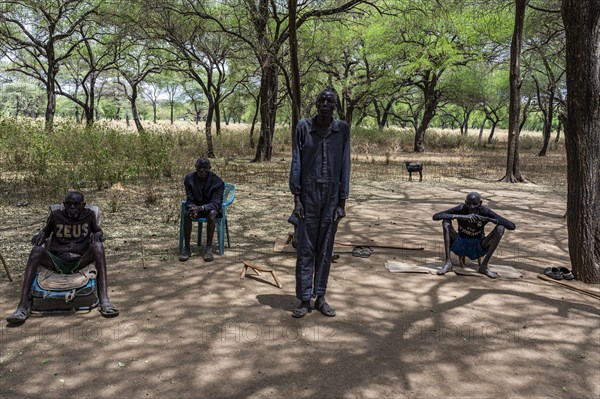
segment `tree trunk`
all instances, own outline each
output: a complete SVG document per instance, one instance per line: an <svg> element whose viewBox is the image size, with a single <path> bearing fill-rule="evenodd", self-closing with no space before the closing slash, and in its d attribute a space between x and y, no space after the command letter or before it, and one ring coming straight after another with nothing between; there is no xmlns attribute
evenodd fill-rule
<svg viewBox="0 0 600 399"><path fill-rule="evenodd" d="M172 100L170 103L170 124L173 125L174 123L174 103Z"/></svg>
<svg viewBox="0 0 600 399"><path fill-rule="evenodd" d="M428 128L429 124L435 115L435 110L437 106L437 100L431 99L427 100L423 116L419 125L416 130L414 146L414 152L424 152L424 138L427 127Z"/></svg>
<svg viewBox="0 0 600 399"><path fill-rule="evenodd" d="M430 71L423 78L424 85L420 88L423 92L424 109L420 124L416 128L414 144L414 152L424 152L424 136L429 124L435 115L435 112L439 101L438 94L436 91L436 87L438 78L437 74Z"/></svg>
<svg viewBox="0 0 600 399"><path fill-rule="evenodd" d="M260 114L261 120L260 137L253 162L270 161L272 154L272 145L274 132L276 111L276 99L278 82L277 79L277 66L274 60L272 60L269 54L265 54L262 60L262 71L260 93Z"/></svg>
<svg viewBox="0 0 600 399"><path fill-rule="evenodd" d="M297 0L288 0L288 12L289 24L288 28L289 34L290 60L291 96L292 117L291 126L291 133L293 137L296 126L300 119L300 106L301 102L300 83L300 78L297 43L296 13L297 9Z"/></svg>
<svg viewBox="0 0 600 399"><path fill-rule="evenodd" d="M254 113L251 126L250 131L249 143L251 148L255 148L254 133L256 123L257 119L260 109L260 97L259 95L256 99L255 109L255 113Z"/></svg>
<svg viewBox="0 0 600 399"><path fill-rule="evenodd" d="M515 0L515 21L511 44L510 57L510 89L509 112L509 124L507 154L506 173L500 181L515 183L516 182L523 182L524 180L520 173L519 148L519 141L520 131L519 127L520 107L520 90L522 82L520 74L520 61L525 11L529 0Z"/></svg>
<svg viewBox="0 0 600 399"><path fill-rule="evenodd" d="M214 103L214 115L216 130L216 134L219 135L221 131L221 119L220 106L220 102L217 98Z"/></svg>
<svg viewBox="0 0 600 399"><path fill-rule="evenodd" d="M136 102L138 94L136 85L131 85L132 92L130 100L132 112L132 117L134 121L137 131L141 133L145 130L144 129L139 118ZM129 126L129 122L127 125Z"/></svg>
<svg viewBox="0 0 600 399"><path fill-rule="evenodd" d="M207 152L206 156L209 158L214 158L214 154L211 128L215 105L210 99L209 101L207 113L205 124L205 134L206 140Z"/></svg>
<svg viewBox="0 0 600 399"><path fill-rule="evenodd" d="M600 3L596 0L562 0L562 13L566 36L567 116L565 127L568 185L567 208L567 217L569 252L573 272L576 278L587 283L600 283L600 172L600 75Z"/></svg>
<svg viewBox="0 0 600 399"><path fill-rule="evenodd" d="M554 96L554 92L551 90L550 95L548 102L549 102L549 109L544 114L543 139L543 144L542 148L538 154L538 156L546 156L547 151L551 137L551 133L553 116L553 112L554 106L553 107Z"/></svg>
<svg viewBox="0 0 600 399"><path fill-rule="evenodd" d="M393 104L392 101L388 101L388 103L384 109L383 114L381 120L380 130L383 130L384 127L387 126L391 109Z"/></svg>
<svg viewBox="0 0 600 399"><path fill-rule="evenodd" d="M490 131L490 133L487 140L487 144L491 146L492 142L495 130L496 127L498 122L493 120L492 121L492 125Z"/></svg>
<svg viewBox="0 0 600 399"><path fill-rule="evenodd" d="M56 74L58 71L58 66L56 66L54 60L49 55L48 59L48 63L47 90L47 103L45 113L45 129L46 133L51 133L53 129L54 116L56 111L56 96L55 89L56 91L55 80Z"/></svg>
<svg viewBox="0 0 600 399"><path fill-rule="evenodd" d="M85 113L86 123L86 127L92 127L94 123L94 118L95 112L93 107L86 107L84 111Z"/></svg>
<svg viewBox="0 0 600 399"><path fill-rule="evenodd" d="M478 139L479 143L481 143L483 135L484 127L485 129L485 124L487 120L487 115L483 120L480 126L479 134Z"/></svg>

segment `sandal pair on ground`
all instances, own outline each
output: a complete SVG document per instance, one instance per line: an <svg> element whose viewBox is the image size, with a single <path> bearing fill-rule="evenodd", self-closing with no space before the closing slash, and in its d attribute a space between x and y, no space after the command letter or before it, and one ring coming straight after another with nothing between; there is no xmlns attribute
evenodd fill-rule
<svg viewBox="0 0 600 399"><path fill-rule="evenodd" d="M330 317L334 317L336 314L336 312L324 299L315 301L314 308L320 312L324 315ZM301 318L312 312L312 308L309 301L303 301L298 308L294 309L292 313L292 317L297 318Z"/></svg>
<svg viewBox="0 0 600 399"><path fill-rule="evenodd" d="M358 257L367 258L371 255L373 251L371 247L367 246L355 246L353 249L352 254L353 256Z"/></svg>
<svg viewBox="0 0 600 399"><path fill-rule="evenodd" d="M564 267L547 267L544 271L543 273L548 276L556 280L560 280L563 279L568 280L572 280L575 278L571 271L568 269Z"/></svg>
<svg viewBox="0 0 600 399"><path fill-rule="evenodd" d="M7 317L7 322L12 324L21 323L25 322L31 315L31 309L17 309L13 314ZM119 310L111 303L100 305L98 308L103 317L110 318L115 317L119 315Z"/></svg>

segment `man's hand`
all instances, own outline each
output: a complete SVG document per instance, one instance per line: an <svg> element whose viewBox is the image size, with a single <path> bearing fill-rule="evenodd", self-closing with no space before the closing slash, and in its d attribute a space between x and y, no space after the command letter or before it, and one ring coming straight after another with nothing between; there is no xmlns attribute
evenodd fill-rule
<svg viewBox="0 0 600 399"><path fill-rule="evenodd" d="M90 235L90 242L102 242L103 240L103 232L101 231L97 232Z"/></svg>
<svg viewBox="0 0 600 399"><path fill-rule="evenodd" d="M305 215L304 210L304 208L301 202L300 197L299 195L295 195L294 198L295 206L293 212L299 219L304 219Z"/></svg>
<svg viewBox="0 0 600 399"><path fill-rule="evenodd" d="M198 218L200 213L204 211L204 207L202 206L190 205L187 210L188 213L191 218L194 219Z"/></svg>
<svg viewBox="0 0 600 399"><path fill-rule="evenodd" d="M493 218L482 216L480 216L479 219L480 220L484 222L490 222L494 224L498 224L498 220Z"/></svg>
<svg viewBox="0 0 600 399"><path fill-rule="evenodd" d="M334 216L333 221L336 222L345 217L346 216L345 211L345 200L340 200L334 212Z"/></svg>
<svg viewBox="0 0 600 399"><path fill-rule="evenodd" d="M344 208L338 205L335 210L334 216L333 221L334 219L334 222L338 221L346 216Z"/></svg>
<svg viewBox="0 0 600 399"><path fill-rule="evenodd" d="M34 246L41 246L45 243L46 237L46 235L43 230L40 230L38 233L33 236L31 241Z"/></svg>

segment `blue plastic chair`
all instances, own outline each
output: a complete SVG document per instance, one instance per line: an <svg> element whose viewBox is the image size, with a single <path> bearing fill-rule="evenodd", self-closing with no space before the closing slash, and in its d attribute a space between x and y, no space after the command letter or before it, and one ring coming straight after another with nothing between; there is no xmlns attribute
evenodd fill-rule
<svg viewBox="0 0 600 399"><path fill-rule="evenodd" d="M226 233L227 239L227 247L230 247L230 240L227 222L226 211L226 207L228 206L234 201L236 188L233 184L225 183L224 186L223 202L221 210L222 216L216 219L216 225L219 250L219 255L223 255L224 251L224 239ZM184 220L186 212L186 201L182 201L181 205L180 224L179 247L179 253L182 253L184 249ZM202 240L202 233L203 223L208 221L206 218L191 219L198 222L197 246L201 246Z"/></svg>

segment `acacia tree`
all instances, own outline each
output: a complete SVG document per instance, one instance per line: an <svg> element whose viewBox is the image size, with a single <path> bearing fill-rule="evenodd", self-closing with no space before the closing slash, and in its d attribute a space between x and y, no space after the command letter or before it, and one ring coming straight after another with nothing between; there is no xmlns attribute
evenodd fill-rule
<svg viewBox="0 0 600 399"><path fill-rule="evenodd" d="M137 44L137 40L130 38L122 41L121 46L117 47L117 51L122 54L120 59L115 66L119 73L117 77L117 81L121 86L130 104L133 119L138 132L143 132L144 130L140 120L137 105L137 100L140 93L141 83L145 80L148 75L160 73L168 62L160 53L160 49L158 50L154 48L147 43Z"/></svg>
<svg viewBox="0 0 600 399"><path fill-rule="evenodd" d="M457 123L460 127L461 135L467 135L471 115L485 100L483 84L484 79L482 75L484 72L474 67L470 68L465 68L448 75L446 80L448 81L445 86L445 91L444 98L450 102L450 106L441 109L442 112Z"/></svg>
<svg viewBox="0 0 600 399"><path fill-rule="evenodd" d="M415 130L413 151L423 153L425 133L444 99L444 75L481 58L483 48L479 33L489 13L482 16L478 6L460 1L445 3L432 0L423 0L415 4L408 2L398 12L396 18L388 21L389 26L380 39L383 46L393 46L394 56L398 58L397 64L401 66L397 73L401 74L409 86L404 97L398 101L402 105L396 112L397 117L411 124Z"/></svg>
<svg viewBox="0 0 600 399"><path fill-rule="evenodd" d="M99 99L99 89L97 85L100 74L115 67L119 55L113 48L114 44L110 35L102 30L98 24L79 26L78 31L81 42L73 56L65 62L65 69L71 78L67 80L67 85L75 85L76 89L82 88L82 95L78 96L78 90L72 91L65 89L58 78L56 83L57 93L71 100L83 110L87 127L92 126L97 115L96 109Z"/></svg>
<svg viewBox="0 0 600 399"><path fill-rule="evenodd" d="M18 72L41 82L46 88L47 101L45 115L45 128L48 133L52 130L56 106L56 77L62 64L69 58L78 46L82 39L75 36L79 27L85 24L89 17L95 13L99 6L99 2L95 0L59 0L51 1L29 0L14 0L10 1L0 1L0 37L10 50L5 53L12 60L12 66L7 70Z"/></svg>
<svg viewBox="0 0 600 399"><path fill-rule="evenodd" d="M510 87L509 102L508 135L506 174L499 181L515 183L525 181L520 171L519 144L520 131L519 124L519 120L521 109L521 98L520 91L523 80L520 69L521 54L523 38L523 33L525 13L529 0L515 0L515 11L514 26L510 50L509 88Z"/></svg>
<svg viewBox="0 0 600 399"><path fill-rule="evenodd" d="M211 20L218 24L221 30L226 33L234 36L246 44L253 53L260 69L260 89L259 96L261 128L254 161L267 161L271 159L274 132L278 103L279 79L279 67L284 64L281 51L288 42L289 34L289 16L285 4L270 0L232 0L220 2L211 9L204 4L191 0L183 0L189 5L192 12L204 20ZM308 0L297 5L296 29L300 29L303 24L311 19L327 17L360 9L364 5L370 7L376 1L358 0L323 2L319 0Z"/></svg>
<svg viewBox="0 0 600 399"><path fill-rule="evenodd" d="M587 283L600 283L600 99L600 2L596 0L562 0L562 14L566 36L567 118L565 127L566 137L568 190L567 207L567 218L569 251L573 272L576 278Z"/></svg>
<svg viewBox="0 0 600 399"><path fill-rule="evenodd" d="M535 84L537 105L542 114L543 122L543 145L538 155L545 156L549 145L554 118L555 110L560 103L557 98L560 91L564 89L564 81L563 77L565 72L564 63L564 28L560 19L560 10L537 12L532 24L537 30L527 42L528 50L524 54L524 62Z"/></svg>

